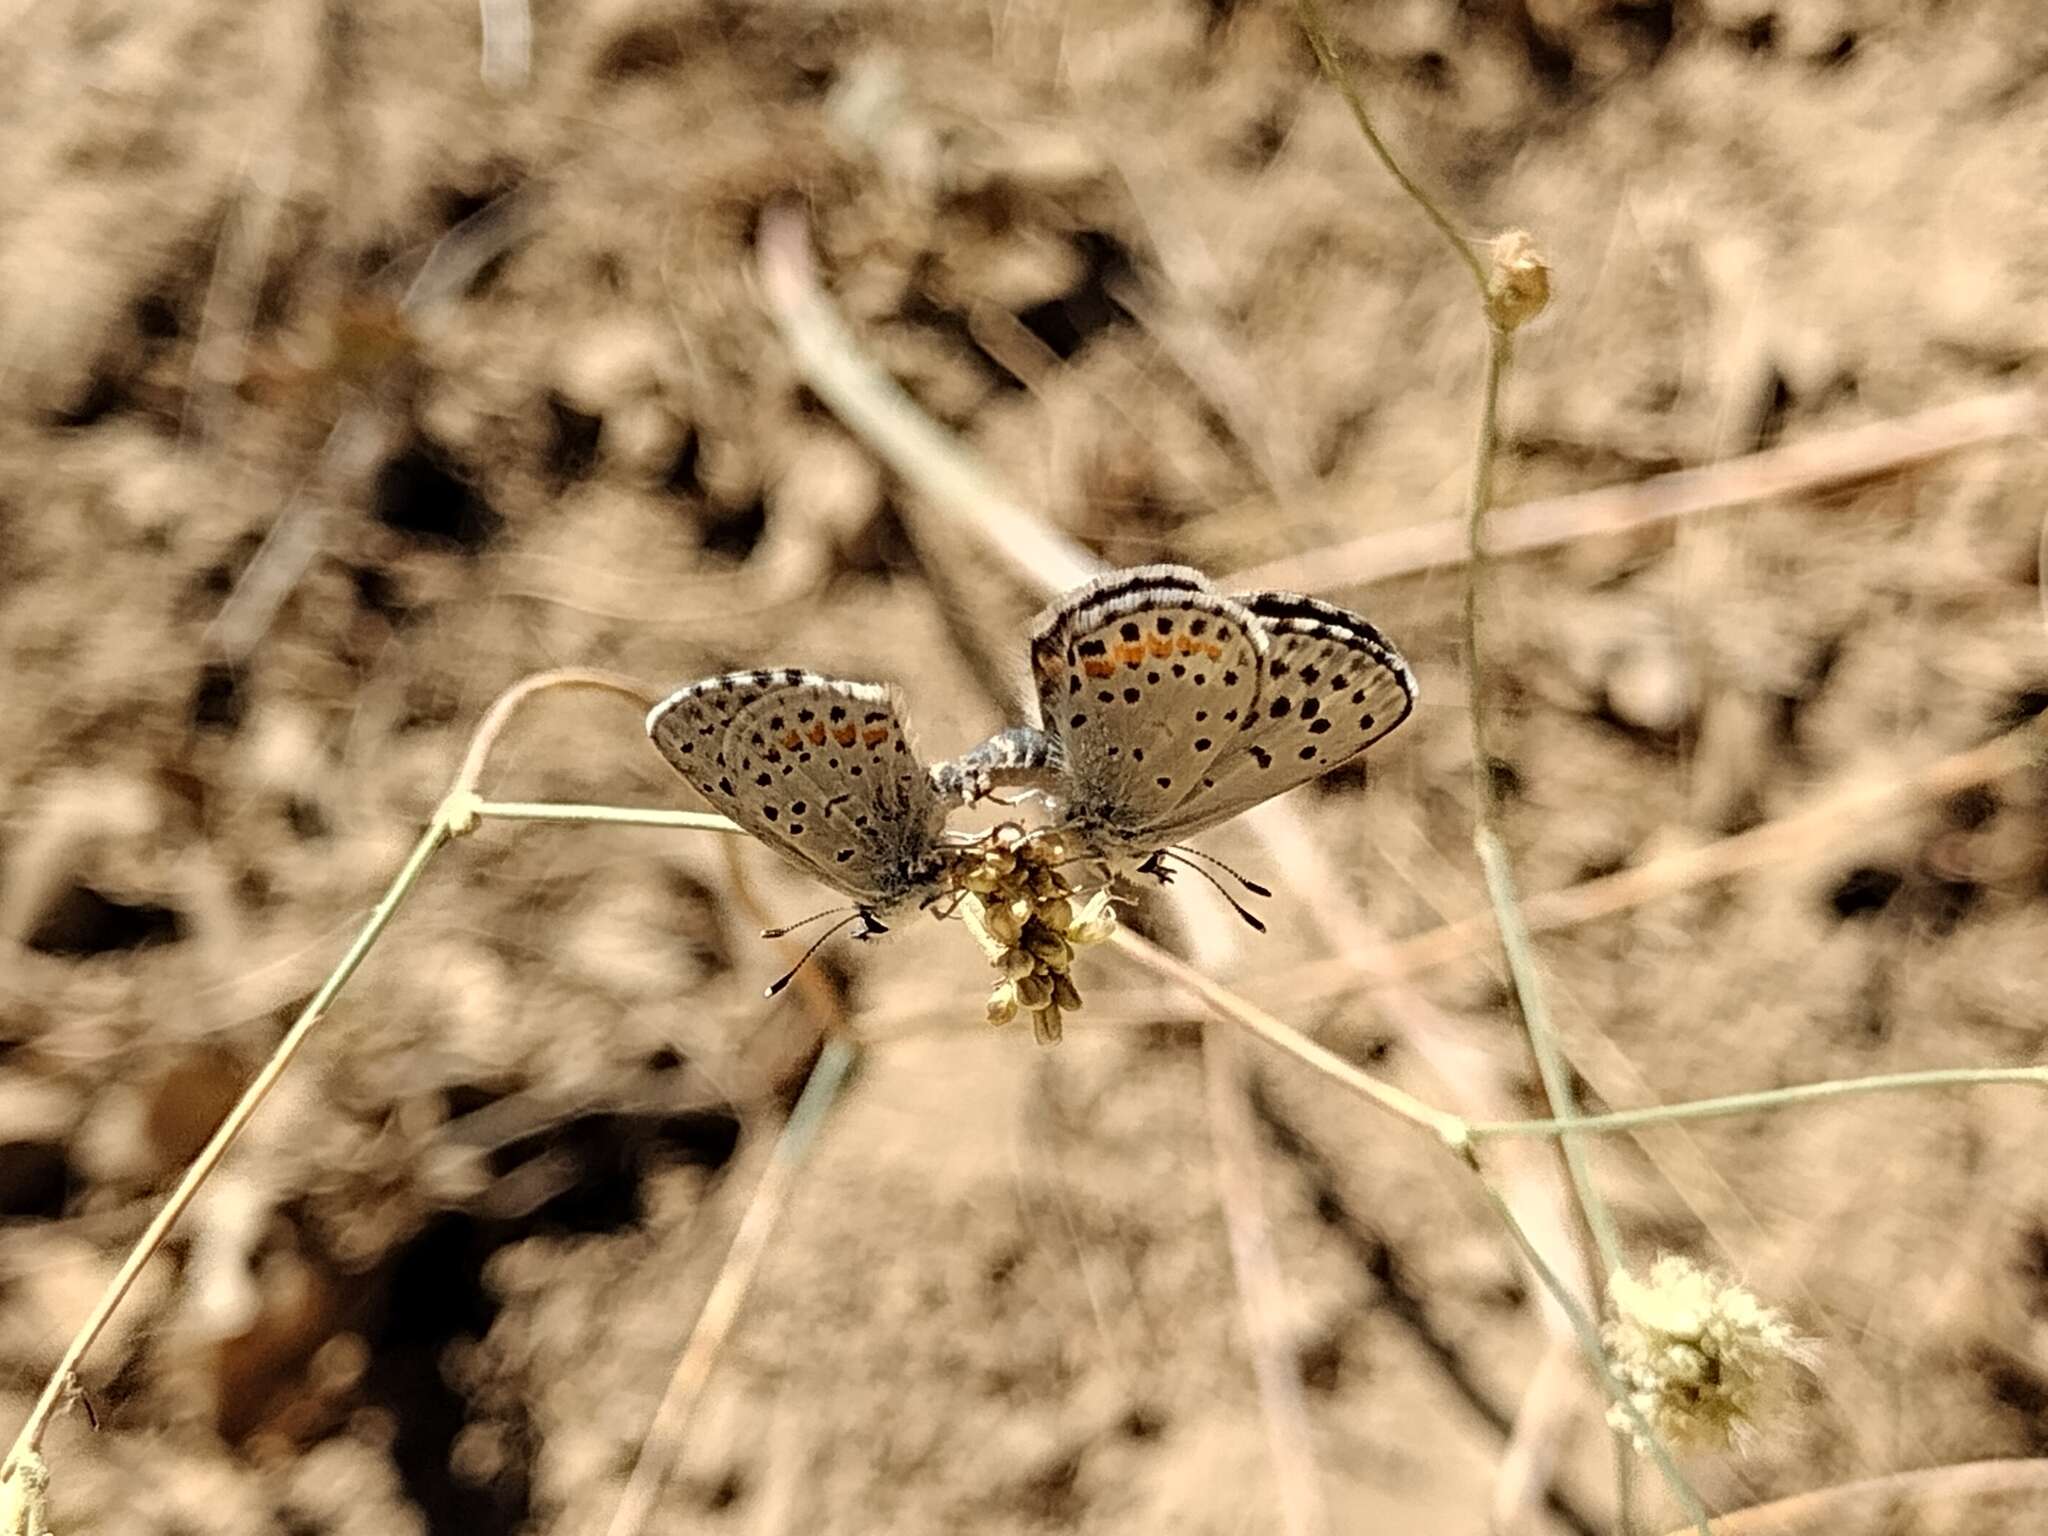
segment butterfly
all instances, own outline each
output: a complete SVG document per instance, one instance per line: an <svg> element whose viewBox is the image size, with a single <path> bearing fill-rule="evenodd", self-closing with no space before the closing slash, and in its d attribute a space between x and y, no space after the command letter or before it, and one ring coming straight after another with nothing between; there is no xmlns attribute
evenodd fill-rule
<svg viewBox="0 0 2048 1536"><path fill-rule="evenodd" d="M655 705L645 720L648 734L667 762L718 811L793 864L852 899L858 938L887 932L882 917L913 904L928 905L946 890L948 860L942 824L959 795L922 763L909 737L899 695L891 686L830 678L797 669L740 671L686 685Z"/></svg>
<svg viewBox="0 0 2048 1536"><path fill-rule="evenodd" d="M1178 840L1216 825L1350 761L1408 719L1418 695L1415 677L1393 644L1357 613L1298 594L1268 590L1229 597L1192 567L1154 565L1110 573L1061 596L1033 621L1029 652L1042 723L1003 731L949 766L941 781L971 800L1007 784L1045 788L1059 801L1064 824L1083 842L1114 861L1143 857L1140 870L1166 879L1162 853Z"/></svg>

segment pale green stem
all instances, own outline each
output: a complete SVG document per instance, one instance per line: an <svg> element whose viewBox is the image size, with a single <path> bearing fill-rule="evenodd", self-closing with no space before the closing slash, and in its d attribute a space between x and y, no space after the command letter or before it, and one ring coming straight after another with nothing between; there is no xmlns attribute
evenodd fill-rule
<svg viewBox="0 0 2048 1536"><path fill-rule="evenodd" d="M1547 998L1515 887L1511 864L1497 829L1501 808L1487 731L1484 655L1481 642L1483 598L1488 568L1485 545L1486 516L1492 504L1500 390L1512 358L1512 333L1488 319L1479 426L1469 493L1467 534L1469 553L1464 599L1472 762L1475 799L1475 846L1482 864L1517 1003L1553 1116L1562 1124L1577 1118L1570 1070L1549 1013ZM1584 1144L1567 1132L1558 1141L1574 1195L1600 1258L1590 1293L1601 1295L1601 1279L1623 1267L1619 1230L1593 1181ZM1618 1529L1625 1536L1633 1529L1632 1460L1628 1437L1615 1430L1612 1439Z"/></svg>
<svg viewBox="0 0 2048 1536"><path fill-rule="evenodd" d="M1298 17L1326 79L1339 91L1350 109L1357 127L1389 175L1399 184L1441 234L1471 274L1484 304L1488 295L1487 272L1472 249L1424 190L1407 175L1380 137L1372 123L1361 96L1336 53L1335 46L1314 0L1298 0Z"/></svg>
<svg viewBox="0 0 2048 1536"><path fill-rule="evenodd" d="M341 961L303 1009L273 1054L211 1137L133 1247L87 1319L70 1342L0 1468L0 1481L10 1477L23 1455L37 1451L50 1420L84 1358L181 1215L240 1135L347 982L351 979L413 889L432 857L454 835L446 807L437 813Z"/></svg>
<svg viewBox="0 0 2048 1536"><path fill-rule="evenodd" d="M1470 1144L1464 1119L1437 1109L1392 1084L1378 1078L1292 1028L1232 990L1210 979L1202 972L1129 929L1120 927L1109 941L1139 963L1184 987L1219 1014L1383 1109L1434 1134L1448 1148L1464 1157Z"/></svg>
<svg viewBox="0 0 2048 1536"><path fill-rule="evenodd" d="M1610 1274L1622 1266L1622 1244L1613 1218L1593 1186L1582 1140L1572 1130L1582 1123L1576 1107L1570 1076L1548 1013L1547 996L1536 972L1533 949L1513 886L1512 871L1499 839L1490 826L1482 826L1475 840L1494 906L1508 965L1542 1081L1557 1124L1561 1150L1601 1259L1603 1273Z"/></svg>
<svg viewBox="0 0 2048 1536"><path fill-rule="evenodd" d="M1935 1069L1828 1081L1574 1118L1472 1123L1466 1130L1472 1143L1520 1137L1555 1137L1580 1134L1615 1134L1684 1121L1727 1117L1867 1094L1963 1086L2022 1085L2048 1089L2048 1067Z"/></svg>
<svg viewBox="0 0 2048 1536"><path fill-rule="evenodd" d="M1613 1374L1594 1323L1563 1281L1547 1264L1506 1203L1482 1176L1478 1181L1483 1194L1525 1258L1569 1320L1577 1340L1606 1395L1621 1409L1644 1442L1673 1496L1701 1536L1713 1536L1705 1505Z"/></svg>
<svg viewBox="0 0 2048 1536"><path fill-rule="evenodd" d="M724 816L707 813L587 804L540 802L502 802L476 799L466 806L472 815L486 819L562 823L619 825L741 834L745 830Z"/></svg>
<svg viewBox="0 0 2048 1536"><path fill-rule="evenodd" d="M1464 600L1476 821L1475 842L1508 963L1511 981L1553 1116L1561 1123L1576 1119L1570 1070L1553 1026L1533 948L1514 885L1512 867L1497 829L1501 806L1493 774L1484 701L1486 675L1482 645L1482 610L1486 575L1485 519L1492 500L1493 467L1497 452L1499 390L1512 356L1512 334L1489 322L1478 435L1468 508L1469 560ZM1623 1266L1618 1228L1594 1186L1582 1144L1568 1132L1560 1136L1560 1146L1576 1196L1599 1254L1602 1276Z"/></svg>
<svg viewBox="0 0 2048 1536"><path fill-rule="evenodd" d="M1512 331L1495 321L1489 274L1471 246L1393 156L1375 129L1362 97L1340 60L1314 0L1297 0L1300 19L1326 77L1343 96L1363 137L1384 167L1443 236L1476 284L1488 339L1482 384L1480 422L1469 491L1467 532L1470 555L1464 601L1478 845L1507 953L1516 997L1553 1114L1563 1122L1574 1118L1570 1072L1553 1028L1515 894L1511 869L1495 828L1500 810L1486 740L1483 667L1480 640L1485 518L1492 502L1500 388L1512 358ZM1594 1186L1581 1144L1568 1134L1560 1142L1573 1190L1598 1252L1603 1276L1621 1267L1621 1247L1617 1227ZM1618 1522L1624 1536L1631 1529L1630 1460L1624 1437L1616 1436L1615 1450Z"/></svg>

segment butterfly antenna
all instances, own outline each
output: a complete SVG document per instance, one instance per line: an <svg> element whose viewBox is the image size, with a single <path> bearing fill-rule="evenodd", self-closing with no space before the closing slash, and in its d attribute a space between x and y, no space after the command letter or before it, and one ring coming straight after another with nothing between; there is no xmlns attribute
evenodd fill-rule
<svg viewBox="0 0 2048 1536"><path fill-rule="evenodd" d="M1209 882L1232 908L1253 930L1262 934L1268 932L1265 923L1235 898L1225 886L1199 865L1180 857L1179 862ZM1152 860L1161 860L1168 856L1163 850L1152 855ZM1261 890L1247 882L1248 889Z"/></svg>
<svg viewBox="0 0 2048 1536"><path fill-rule="evenodd" d="M1173 845L1171 851L1185 858L1191 856L1202 860L1220 869L1237 881L1249 893L1264 898L1270 898L1273 893L1266 887L1249 879L1219 858L1197 849L1183 845Z"/></svg>
<svg viewBox="0 0 2048 1536"><path fill-rule="evenodd" d="M856 910L812 943L795 965L767 988L764 993L765 997L772 998L779 994L789 984L825 943L852 924L868 916L864 911ZM787 933L786 929L777 932Z"/></svg>
<svg viewBox="0 0 2048 1536"><path fill-rule="evenodd" d="M762 930L760 937L764 939L778 939L823 918L850 911L858 912L858 908L851 908L844 906L836 906L810 915L791 924Z"/></svg>

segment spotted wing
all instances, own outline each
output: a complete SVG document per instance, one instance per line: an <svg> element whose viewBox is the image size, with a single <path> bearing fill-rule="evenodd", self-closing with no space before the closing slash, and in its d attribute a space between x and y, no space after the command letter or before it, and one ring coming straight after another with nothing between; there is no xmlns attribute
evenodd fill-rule
<svg viewBox="0 0 2048 1536"><path fill-rule="evenodd" d="M1356 756L1405 721L1418 697L1414 676L1396 648L1372 625L1355 613L1311 598L1284 592L1259 592L1241 598L1267 639L1253 727L1233 738L1227 754L1210 766L1199 787L1164 819L1165 840L1190 834L1318 777Z"/></svg>
<svg viewBox="0 0 2048 1536"><path fill-rule="evenodd" d="M1030 646L1042 721L1049 730L1065 703L1070 686L1064 661L1076 624L1092 624L1100 608L1143 594L1156 597L1171 594L1216 595L1217 589L1200 571L1184 566L1158 564L1111 571L1063 594L1038 614L1031 625Z"/></svg>
<svg viewBox="0 0 2048 1536"><path fill-rule="evenodd" d="M650 715L649 732L670 762L721 811L797 865L865 905L885 907L922 889L931 871L943 808L907 733L899 700L893 689L790 671L771 674L768 687L755 686L756 674L739 674L683 690Z"/></svg>
<svg viewBox="0 0 2048 1536"><path fill-rule="evenodd" d="M944 810L929 773L910 740L898 694L889 687L811 677L745 707L726 734L725 756L736 765L735 784L766 831L758 833L813 868L823 879L867 905L884 906L921 891L929 880Z"/></svg>
<svg viewBox="0 0 2048 1536"><path fill-rule="evenodd" d="M1265 638L1251 612L1213 590L1198 574L1179 567L1145 567L1103 578L1062 599L1033 628L1033 662L1047 734L1057 740L1068 813L1077 822L1139 846L1152 840L1152 831L1203 779L1254 713Z"/></svg>
<svg viewBox="0 0 2048 1536"><path fill-rule="evenodd" d="M725 733L742 709L773 691L800 684L807 674L793 669L736 672L710 678L682 687L654 707L646 717L647 732L661 754L717 811L753 830L723 752Z"/></svg>

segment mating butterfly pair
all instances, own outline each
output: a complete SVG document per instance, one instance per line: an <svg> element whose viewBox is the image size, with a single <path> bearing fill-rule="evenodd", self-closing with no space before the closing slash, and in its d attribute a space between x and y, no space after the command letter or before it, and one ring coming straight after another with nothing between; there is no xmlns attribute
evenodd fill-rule
<svg viewBox="0 0 2048 1536"><path fill-rule="evenodd" d="M1116 864L1141 856L1152 873L1161 849L1346 763L1398 726L1414 708L1417 684L1399 652L1363 617L1296 593L1262 592L1227 597L1191 568L1159 565L1111 573L1064 595L1033 622L1030 652L1042 723L1005 730L957 760L926 767L911 745L896 690L793 670L733 673L686 686L652 709L646 727L662 755L718 810L799 866L853 899L867 932L880 931L879 915L942 893L948 867L947 813L1000 787L1027 786L1053 797L1061 826L1088 850Z"/></svg>

